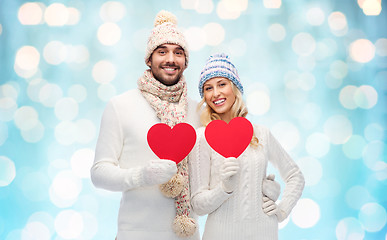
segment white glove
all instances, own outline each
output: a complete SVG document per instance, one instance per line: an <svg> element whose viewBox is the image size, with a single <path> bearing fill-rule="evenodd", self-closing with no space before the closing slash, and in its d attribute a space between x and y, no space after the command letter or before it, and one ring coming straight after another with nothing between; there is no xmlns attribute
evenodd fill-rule
<svg viewBox="0 0 387 240"><path fill-rule="evenodd" d="M141 169L140 172L140 182L144 185L156 185L165 183L171 179L177 172L177 167L175 162L170 160L158 159L156 160L151 160L149 164Z"/></svg>
<svg viewBox="0 0 387 240"><path fill-rule="evenodd" d="M225 192L230 193L234 191L238 183L238 180L236 174L238 173L239 169L239 160L233 157L228 157L230 158L225 158L223 164L220 169L220 175L221 179L222 187Z"/></svg>
<svg viewBox="0 0 387 240"><path fill-rule="evenodd" d="M282 222L287 217L285 213L285 212L278 208L277 204L274 201L267 197L263 196L263 201L262 208L265 214L266 214L269 216L276 215L278 220L278 222Z"/></svg>
<svg viewBox="0 0 387 240"><path fill-rule="evenodd" d="M275 202L278 198L280 194L280 184L274 180L275 176L274 174L270 174L267 178L263 180L262 187L262 191L264 196L266 196Z"/></svg>

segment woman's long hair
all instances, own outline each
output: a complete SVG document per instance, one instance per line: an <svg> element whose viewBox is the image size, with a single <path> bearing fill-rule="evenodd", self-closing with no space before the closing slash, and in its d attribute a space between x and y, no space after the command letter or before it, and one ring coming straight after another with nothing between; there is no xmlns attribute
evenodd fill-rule
<svg viewBox="0 0 387 240"><path fill-rule="evenodd" d="M248 113L247 107L246 107L242 97L242 95L239 89L230 81L230 82L232 86L233 93L235 94L235 101L230 110L231 112L231 116L232 118L239 117L245 117ZM219 115L210 107L206 104L205 103L205 99L203 96L203 99L199 102L198 106L198 110L203 109L200 114L200 120L203 125L206 126L213 120L219 120L221 119ZM253 135L250 145L257 147L259 143L259 141L254 132Z"/></svg>

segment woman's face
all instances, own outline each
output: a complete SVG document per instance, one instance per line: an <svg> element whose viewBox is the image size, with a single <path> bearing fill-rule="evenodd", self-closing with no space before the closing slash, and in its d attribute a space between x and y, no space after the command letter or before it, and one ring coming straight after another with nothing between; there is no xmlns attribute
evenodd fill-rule
<svg viewBox="0 0 387 240"><path fill-rule="evenodd" d="M233 91L231 81L226 78L222 77L215 77L205 82L203 86L203 91L204 97L206 104L210 107L219 115L221 119L227 122L231 121L231 108L235 101L236 97Z"/></svg>

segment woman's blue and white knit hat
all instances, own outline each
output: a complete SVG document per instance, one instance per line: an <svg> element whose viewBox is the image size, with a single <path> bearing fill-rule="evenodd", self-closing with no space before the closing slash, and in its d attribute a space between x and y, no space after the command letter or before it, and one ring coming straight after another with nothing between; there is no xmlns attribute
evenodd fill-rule
<svg viewBox="0 0 387 240"><path fill-rule="evenodd" d="M209 57L206 64L201 73L200 77L199 88L199 92L202 99L203 97L203 86L206 81L215 77L224 77L232 81L235 85L241 92L243 95L243 87L240 81L237 70L233 64L230 60L229 56L223 53L219 53L213 55Z"/></svg>

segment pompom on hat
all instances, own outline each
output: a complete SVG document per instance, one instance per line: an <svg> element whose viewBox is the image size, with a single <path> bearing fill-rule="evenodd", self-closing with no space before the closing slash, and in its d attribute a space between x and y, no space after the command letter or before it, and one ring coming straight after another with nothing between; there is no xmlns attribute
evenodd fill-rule
<svg viewBox="0 0 387 240"><path fill-rule="evenodd" d="M177 17L173 14L167 11L163 10L156 15L154 23L154 27L148 39L145 58L145 63L148 63L150 57L155 49L159 46L163 44L176 44L182 47L184 51L185 55L185 64L187 67L188 63L189 55L188 51L188 47L187 43L183 34L177 27Z"/></svg>
<svg viewBox="0 0 387 240"><path fill-rule="evenodd" d="M228 79L234 83L235 85L241 92L243 95L243 87L240 81L237 70L233 63L230 60L229 56L223 53L219 53L211 56L209 58L201 73L200 77L199 86L199 92L202 99L203 97L203 86L205 82L215 77L223 77Z"/></svg>

